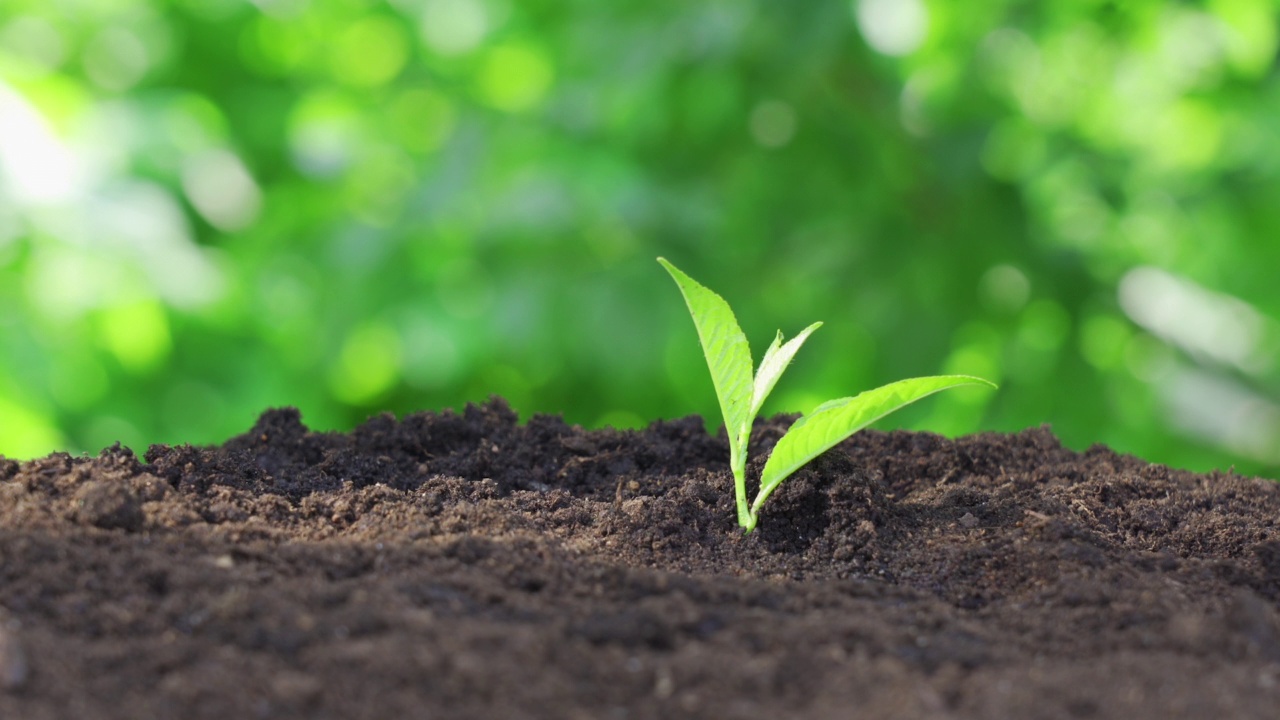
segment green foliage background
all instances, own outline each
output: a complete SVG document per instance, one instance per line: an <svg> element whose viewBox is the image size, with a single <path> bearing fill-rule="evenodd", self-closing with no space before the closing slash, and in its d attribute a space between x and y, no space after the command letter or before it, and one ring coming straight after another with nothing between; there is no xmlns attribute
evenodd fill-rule
<svg viewBox="0 0 1280 720"><path fill-rule="evenodd" d="M1047 424L1076 449L1098 442L1174 465L1280 475L1280 73L1277 69L1278 6L1268 0L947 3L936 0L628 2L463 0L3 0L0 28L0 453L21 458L56 450L93 451L118 440L141 451L150 442L214 443L246 429L266 406L299 405L312 428L348 429L373 412L445 408L501 393L521 414L562 413L571 423L634 426L694 412L716 419L716 398L680 295L653 258L661 254L730 300L759 355L778 327L789 336L823 319L764 412L808 410L820 401L911 375L964 372L1000 381L1001 391L963 390L936 397L889 422L951 434Z"/></svg>

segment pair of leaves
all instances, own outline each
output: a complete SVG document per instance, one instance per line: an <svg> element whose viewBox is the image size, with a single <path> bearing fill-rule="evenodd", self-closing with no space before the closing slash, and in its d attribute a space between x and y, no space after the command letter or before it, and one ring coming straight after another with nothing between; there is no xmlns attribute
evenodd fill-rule
<svg viewBox="0 0 1280 720"><path fill-rule="evenodd" d="M807 337L823 323L814 323L785 344L780 330L763 357L758 371L753 374L749 344L729 305L722 297L698 283L663 258L658 259L677 282L693 317L712 377L729 438L732 456L745 458L745 445L754 419L783 372Z"/></svg>
<svg viewBox="0 0 1280 720"><path fill-rule="evenodd" d="M796 421L776 445L762 472L758 496L749 507L746 500L745 471L747 445L753 420L800 346L822 324L815 322L785 344L780 330L753 374L749 344L727 302L664 259L657 258L679 286L693 318L712 377L729 438L739 522L748 532L755 527L762 504L787 477L827 450L873 422L906 405L941 390L963 385L982 384L996 387L987 380L962 374L905 379L855 396L828 401Z"/></svg>

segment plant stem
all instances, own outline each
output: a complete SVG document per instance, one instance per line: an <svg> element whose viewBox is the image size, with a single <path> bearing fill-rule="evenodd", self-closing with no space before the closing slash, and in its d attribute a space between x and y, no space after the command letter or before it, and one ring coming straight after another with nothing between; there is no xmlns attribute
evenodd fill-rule
<svg viewBox="0 0 1280 720"><path fill-rule="evenodd" d="M735 486L735 492L739 525L749 532L753 529L756 523L756 517L750 510L747 499L744 468L734 464L733 471Z"/></svg>
<svg viewBox="0 0 1280 720"><path fill-rule="evenodd" d="M755 515L751 512L751 508L746 501L746 457L745 446L734 450L736 450L730 458L730 467L733 471L733 496L737 501L737 523L743 527L749 532L755 527Z"/></svg>
<svg viewBox="0 0 1280 720"><path fill-rule="evenodd" d="M745 432L731 448L731 469L734 477L735 487L735 494L739 524L748 533L754 528L757 522L757 516L752 511L748 503L745 474L747 439Z"/></svg>

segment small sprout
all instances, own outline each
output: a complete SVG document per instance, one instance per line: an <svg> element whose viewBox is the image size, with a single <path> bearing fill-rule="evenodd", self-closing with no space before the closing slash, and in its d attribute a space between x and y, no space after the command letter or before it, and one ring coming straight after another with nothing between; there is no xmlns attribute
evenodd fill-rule
<svg viewBox="0 0 1280 720"><path fill-rule="evenodd" d="M745 476L748 442L753 421L771 390L804 341L822 324L815 322L785 344L780 330L753 375L749 344L726 300L698 283L663 258L657 258L678 284L693 318L717 394L730 446L730 464L734 479L739 524L748 534L757 524L762 505L786 478L832 447L889 413L938 391L962 385L996 385L985 379L963 375L932 376L901 380L854 396L827 401L796 421L777 442L762 471L759 491L754 501L748 506Z"/></svg>

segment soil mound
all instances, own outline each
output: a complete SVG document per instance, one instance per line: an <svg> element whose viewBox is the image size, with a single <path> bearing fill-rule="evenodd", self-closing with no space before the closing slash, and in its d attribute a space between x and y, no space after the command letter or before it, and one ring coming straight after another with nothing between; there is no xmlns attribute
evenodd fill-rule
<svg viewBox="0 0 1280 720"><path fill-rule="evenodd" d="M700 417L656 422L643 431L585 430L544 415L522 424L502 400L462 411L375 417L349 434L310 432L295 409L268 410L250 431L217 448L151 446L143 461L118 445L93 458L57 454L23 463L0 459L0 718L761 718L1273 718L1280 706L1280 487L1271 481L1226 474L1194 475L1094 447L1081 454L1063 448L1047 428L949 439L925 433L863 431L788 479L765 507L758 531L745 537L736 526L726 440L706 434ZM757 422L752 438L753 475L794 415Z"/></svg>

